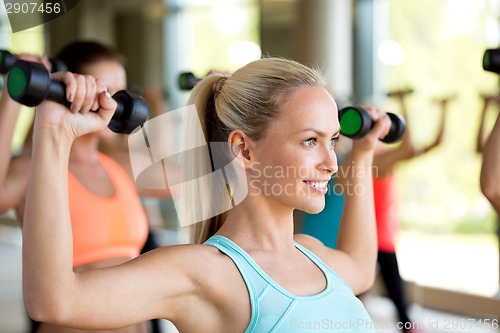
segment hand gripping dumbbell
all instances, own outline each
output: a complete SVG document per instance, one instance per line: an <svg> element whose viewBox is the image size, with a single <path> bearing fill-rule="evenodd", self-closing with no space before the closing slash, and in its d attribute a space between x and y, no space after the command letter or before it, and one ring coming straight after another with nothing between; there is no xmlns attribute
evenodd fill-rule
<svg viewBox="0 0 500 333"><path fill-rule="evenodd" d="M339 120L342 134L353 139L358 139L364 137L374 125L374 123L366 110L360 107L352 106L343 108L339 112ZM388 143L394 143L401 139L404 133L406 126L403 118L393 113L387 113L391 121L391 127L389 132L385 137L379 140Z"/></svg>
<svg viewBox="0 0 500 333"><path fill-rule="evenodd" d="M189 90L193 89L196 84L201 81L201 79L196 77L193 73L189 72L182 72L184 73L180 73L178 82L179 84L179 88L182 90Z"/></svg>
<svg viewBox="0 0 500 333"><path fill-rule="evenodd" d="M20 103L27 106L35 106L40 104L46 99L60 103L69 107L71 103L66 100L65 85L61 82L52 80L48 71L42 64L38 63L19 60L13 64L8 74L7 81L7 87L10 97ZM119 133L128 134L145 122L148 115L148 107L146 102L141 96L133 94L125 90L120 90L111 97L118 103L114 114L108 126L114 132Z"/></svg>
<svg viewBox="0 0 500 333"><path fill-rule="evenodd" d="M8 72L14 63L18 60L16 56L8 51L4 50L0 50L0 74L4 74L8 73ZM49 59L49 60L51 64L51 72L53 72L66 71L67 69L66 65L61 61L57 59Z"/></svg>

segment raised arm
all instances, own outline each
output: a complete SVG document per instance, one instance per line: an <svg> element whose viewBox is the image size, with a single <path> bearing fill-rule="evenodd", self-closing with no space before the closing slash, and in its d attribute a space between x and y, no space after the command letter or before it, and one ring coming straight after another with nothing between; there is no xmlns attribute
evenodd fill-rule
<svg viewBox="0 0 500 333"><path fill-rule="evenodd" d="M434 140L429 144L423 147L420 151L421 154L426 153L432 150L441 144L444 134L444 130L446 122L448 111L448 106L453 97L444 97L446 98L439 99L435 102L439 105L440 111L440 120L439 124L438 131Z"/></svg>
<svg viewBox="0 0 500 333"><path fill-rule="evenodd" d="M386 136L390 128L390 119L382 113L373 109L367 109L370 115L377 122L372 130L362 139L354 141L351 152L339 168L338 174L339 178L338 184L342 185L343 193L345 200L338 237L337 248L333 250L326 247L312 237L304 235L297 235L295 239L313 251L342 277L352 289L355 294L359 294L369 289L372 285L375 278L376 260L377 252L375 214L372 179L372 165L375 146L379 138Z"/></svg>
<svg viewBox="0 0 500 333"><path fill-rule="evenodd" d="M495 101L500 104L500 95L481 95L483 102L483 106L480 114L479 127L476 140L476 153L483 153L484 144L486 140L484 130L486 114L489 106Z"/></svg>
<svg viewBox="0 0 500 333"><path fill-rule="evenodd" d="M400 91L391 92L390 96L396 98L398 102L401 114L405 118L406 128L401 140L400 145L396 148L379 153L375 155L373 164L377 171L377 176L382 177L386 177L392 173L396 164L400 161L412 158L416 155L416 149L412 139L410 121L408 116L408 112L406 100L407 95L411 93L411 91L402 90Z"/></svg>
<svg viewBox="0 0 500 333"><path fill-rule="evenodd" d="M6 202L9 198L8 192L4 191L5 181L7 178L8 171L10 164L11 156L12 140L15 126L21 106L11 99L7 91L7 86L5 83L3 89L0 99L0 212L4 212L13 207L10 202Z"/></svg>
<svg viewBox="0 0 500 333"><path fill-rule="evenodd" d="M67 171L71 144L76 137L105 128L111 117L116 104L104 90L103 84L88 77L66 73L57 73L55 78L65 82L67 87L67 99L73 101L70 112L64 106L51 102L43 102L36 111L33 152L23 232L23 287L25 302L30 315L36 320L68 327L76 327L84 329L112 329L126 326L153 318L163 318L176 319L176 308L172 305L177 301L182 302L185 295L190 296L195 284L190 279L189 269L195 267L193 258L182 256L178 252L187 253L182 247L164 249L142 256L122 265L99 270L74 273L72 267L72 235L68 204ZM100 105L98 112L88 112L91 107L96 108L96 100Z"/></svg>
<svg viewBox="0 0 500 333"><path fill-rule="evenodd" d="M375 156L374 163L377 172L377 176L383 178L392 174L396 165L401 161L408 160L423 154L429 152L440 145L443 138L445 125L447 117L449 103L452 98L444 98L437 100L440 111L440 118L438 127L438 131L434 140L422 148L416 148L412 140L411 133L411 121L409 119L404 100L404 95L400 95L401 110L406 122L406 129L401 142L400 146L394 149L386 151Z"/></svg>
<svg viewBox="0 0 500 333"><path fill-rule="evenodd" d="M25 195L27 184L29 157L24 156L12 162L11 168L11 151L14 132L18 118L21 105L10 98L10 96L7 90L6 76L4 76L4 86L0 98L0 214L16 206ZM18 57L24 60L40 62L49 68L50 64L46 58L33 55L23 54Z"/></svg>
<svg viewBox="0 0 500 333"><path fill-rule="evenodd" d="M483 193L490 202L498 214L500 215L500 114L499 114L492 131L485 143L483 149L483 160L481 169L480 180L481 189Z"/></svg>
<svg viewBox="0 0 500 333"><path fill-rule="evenodd" d="M384 113L380 113L373 109L368 109L371 117L375 120L376 124L370 133L362 139L353 143L352 149L341 169L343 179L345 203L342 215L338 238L337 248L339 252L344 254L345 265L333 264L338 273L349 283L356 295L363 292L371 287L375 278L376 256L377 256L376 243L375 210L373 196L372 173L374 150L379 138L383 138L388 132L390 128L390 121Z"/></svg>

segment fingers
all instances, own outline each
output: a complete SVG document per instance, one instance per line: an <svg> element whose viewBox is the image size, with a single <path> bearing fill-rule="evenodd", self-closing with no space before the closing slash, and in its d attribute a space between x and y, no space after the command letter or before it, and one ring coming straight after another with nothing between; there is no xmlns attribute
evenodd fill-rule
<svg viewBox="0 0 500 333"><path fill-rule="evenodd" d="M52 73L52 79L63 82L66 87L66 99L71 103L70 110L73 113L85 113L91 110L94 111L98 110L100 105L99 100L99 93L107 91L104 81L95 79L91 76L87 75L74 74L69 72Z"/></svg>
<svg viewBox="0 0 500 333"><path fill-rule="evenodd" d="M367 134L374 137L377 139L381 139L385 137L389 133L391 126L391 120L387 114L383 111L373 108L366 108L366 110L374 122L372 130Z"/></svg>
<svg viewBox="0 0 500 333"><path fill-rule="evenodd" d="M107 87L106 86L105 81L101 80L102 79L97 79L96 82L96 98L91 108L92 111L97 111L99 108L100 107L99 102L99 98L98 96L101 92L106 91L107 91Z"/></svg>
<svg viewBox="0 0 500 333"><path fill-rule="evenodd" d="M86 85L86 93L84 96L83 103L80 112L84 113L89 111L94 105L97 98L96 80L92 77L87 75L84 77Z"/></svg>
<svg viewBox="0 0 500 333"><path fill-rule="evenodd" d="M83 104L85 100L86 96L86 78L82 75L74 74L75 79L77 84L73 101L72 102L70 108L70 110L74 113L82 111Z"/></svg>
<svg viewBox="0 0 500 333"><path fill-rule="evenodd" d="M17 58L21 60L33 62L37 62L41 63L43 57L31 54L22 53L17 55Z"/></svg>
<svg viewBox="0 0 500 333"><path fill-rule="evenodd" d="M73 103L74 97L76 94L77 86L77 82L74 74L69 72L60 72L56 73L51 73L51 78L56 81L59 81L64 83L66 87L66 100Z"/></svg>
<svg viewBox="0 0 500 333"><path fill-rule="evenodd" d="M102 91L98 94L98 100L100 107L97 112L98 115L104 120L106 124L110 122L113 115L115 111L117 106L116 102L106 90Z"/></svg>
<svg viewBox="0 0 500 333"><path fill-rule="evenodd" d="M41 61L40 61L46 68L50 73L52 69L52 64L47 56L43 56L42 58L41 56Z"/></svg>

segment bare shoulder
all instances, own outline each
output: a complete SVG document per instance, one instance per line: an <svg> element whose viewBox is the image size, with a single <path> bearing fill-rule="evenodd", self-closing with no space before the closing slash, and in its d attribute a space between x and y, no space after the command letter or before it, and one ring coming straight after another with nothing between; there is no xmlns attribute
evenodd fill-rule
<svg viewBox="0 0 500 333"><path fill-rule="evenodd" d="M303 234L294 234L294 240L298 243L306 248L313 253L326 264L332 269L344 278L344 274L346 265L349 260L348 256L344 252L334 249L328 247L324 245L321 241L316 238L309 235Z"/></svg>
<svg viewBox="0 0 500 333"><path fill-rule="evenodd" d="M241 318L250 313L248 297L242 297L247 291L245 284L237 268L230 258L214 247L200 244L194 245L179 245L160 248L149 252L151 256L150 260L154 261L149 267L162 266L161 271L154 272L160 276L169 276L176 284L177 296L183 296L181 302L179 297L173 297L174 303L165 305L173 310L171 317L179 328L188 331L200 331L201 327L213 329L208 331L223 331L225 327L238 327L238 330L243 330ZM193 323L190 316L185 317L187 313L191 313L193 309L197 310L197 324ZM173 271L182 272L182 276L172 276Z"/></svg>
<svg viewBox="0 0 500 333"><path fill-rule="evenodd" d="M24 200L27 189L30 169L31 160L31 156L19 156L11 159L8 171L5 179L3 183L0 187L0 211L3 212L14 207L17 213L18 219L21 220L24 212Z"/></svg>
<svg viewBox="0 0 500 333"><path fill-rule="evenodd" d="M234 271L237 278L238 272L236 267L230 258L214 247L201 244L187 244L183 245L178 245L161 247L147 253L143 256L147 257L148 253L151 253L150 258L143 258L154 263L150 267L156 267L166 272L158 272L171 274L173 267L177 268L179 272L183 272L185 276L190 280L193 288L199 288L205 292L213 287L224 285L228 276L228 272Z"/></svg>
<svg viewBox="0 0 500 333"><path fill-rule="evenodd" d="M298 243L306 247L311 246L315 247L318 246L324 246L322 242L316 238L312 236L305 234L295 234L294 236L294 240Z"/></svg>
<svg viewBox="0 0 500 333"><path fill-rule="evenodd" d="M184 244L180 245L165 246L158 248L145 254L146 260L155 261L156 263L160 262L159 267L170 266L174 265L178 267L185 267L187 272L192 271L195 277L203 269L210 269L213 265L209 264L216 262L220 255L218 250L212 247L200 244Z"/></svg>
<svg viewBox="0 0 500 333"><path fill-rule="evenodd" d="M359 265L345 252L327 247L321 241L311 236L302 234L298 234L294 236L295 241L305 247L312 252L343 279L351 288L356 295L367 290L373 282L369 279L365 279L361 272Z"/></svg>
<svg viewBox="0 0 500 333"><path fill-rule="evenodd" d="M306 248L320 258L320 259L325 260L325 256L327 256L329 251L328 252L329 248L324 245L321 241L314 237L306 234L295 234L294 236L294 240L298 243ZM333 252L334 250L329 249ZM330 255L332 254L331 252Z"/></svg>

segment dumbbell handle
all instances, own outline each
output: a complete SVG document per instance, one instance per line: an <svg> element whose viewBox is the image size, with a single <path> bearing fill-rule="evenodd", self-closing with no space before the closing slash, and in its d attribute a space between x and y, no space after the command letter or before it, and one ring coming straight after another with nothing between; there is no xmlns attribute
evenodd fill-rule
<svg viewBox="0 0 500 333"><path fill-rule="evenodd" d="M35 106L40 104L46 99L57 102L69 107L71 103L66 98L66 86L61 82L52 80L49 73L43 65L38 63L19 60L14 64L9 72L7 80L7 84L9 95L16 101L27 106ZM147 103L139 96L131 93L125 90L121 90L113 95L113 99L118 103L109 126L111 130L120 133L129 133L134 129L144 123L147 117Z"/></svg>
<svg viewBox="0 0 500 333"><path fill-rule="evenodd" d="M50 80L47 93L45 99L53 101L63 105L69 108L71 104L66 98L66 89L65 84L59 81ZM117 103L115 111L111 119L116 119L122 117L124 112L124 106L119 99L116 98L116 95L120 92L116 92L112 97ZM36 106L35 104L31 106Z"/></svg>

